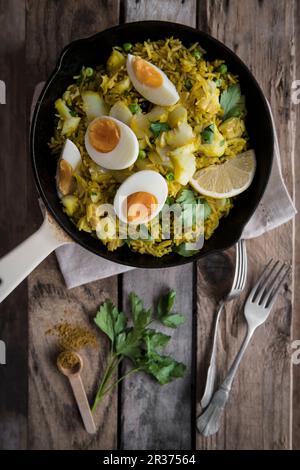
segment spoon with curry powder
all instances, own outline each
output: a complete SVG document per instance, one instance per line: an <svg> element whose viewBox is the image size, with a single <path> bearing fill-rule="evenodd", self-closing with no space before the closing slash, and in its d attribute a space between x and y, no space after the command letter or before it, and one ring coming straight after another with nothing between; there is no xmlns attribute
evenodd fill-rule
<svg viewBox="0 0 300 470"><path fill-rule="evenodd" d="M89 404L87 398L85 390L81 378L80 373L83 367L83 361L80 355L73 351L64 351L59 354L57 361L57 366L60 372L64 375L68 377L71 386L84 424L85 428L87 432L93 434L96 432L96 428Z"/></svg>

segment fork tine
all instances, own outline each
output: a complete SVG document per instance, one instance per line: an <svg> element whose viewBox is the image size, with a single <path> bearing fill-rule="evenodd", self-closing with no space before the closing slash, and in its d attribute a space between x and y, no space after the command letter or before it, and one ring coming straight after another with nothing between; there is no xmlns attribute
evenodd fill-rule
<svg viewBox="0 0 300 470"><path fill-rule="evenodd" d="M233 288L236 288L237 283L239 275L240 269L239 264L240 266L240 241L242 240L239 240L236 245L236 257L235 272L234 276L233 285L232 283Z"/></svg>
<svg viewBox="0 0 300 470"><path fill-rule="evenodd" d="M283 264L278 261L276 261L267 277L265 279L263 283L260 288L255 300L259 305L263 305L265 299L267 295L270 291L276 280L284 267L284 264ZM279 270L278 272L278 268L279 266Z"/></svg>
<svg viewBox="0 0 300 470"><path fill-rule="evenodd" d="M260 287L265 275L267 272L270 266L273 262L273 261L272 257L264 268L256 283L252 289L249 296L249 300L252 302L255 300L260 289Z"/></svg>
<svg viewBox="0 0 300 470"><path fill-rule="evenodd" d="M286 266L286 264L284 264L283 267L287 267L287 268L284 273L281 279L277 285L277 286L272 289L270 295L269 295L265 304L265 307L268 308L272 308L276 300L280 289L291 270L291 266L290 265ZM283 269L279 270L282 271L282 270Z"/></svg>
<svg viewBox="0 0 300 470"><path fill-rule="evenodd" d="M238 289L241 290L244 288L246 282L247 272L247 256L245 240L241 240L241 259L242 263L241 270L241 275L238 286Z"/></svg>

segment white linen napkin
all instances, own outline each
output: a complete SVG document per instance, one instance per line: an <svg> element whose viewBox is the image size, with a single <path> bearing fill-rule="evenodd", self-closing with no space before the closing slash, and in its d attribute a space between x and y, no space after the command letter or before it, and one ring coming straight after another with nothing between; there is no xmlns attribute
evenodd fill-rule
<svg viewBox="0 0 300 470"><path fill-rule="evenodd" d="M297 212L283 180L280 162L280 153L274 121L272 117L275 139L275 152L272 170L266 190L262 199L257 209L243 231L242 237L247 239L256 237L292 219ZM108 277L128 271L135 268L128 267L106 260L95 255L75 243L62 246L56 250L57 259L67 287L70 288L76 287L89 282ZM32 101L31 112L31 117L35 105L43 87L44 83L39 83L36 87Z"/></svg>

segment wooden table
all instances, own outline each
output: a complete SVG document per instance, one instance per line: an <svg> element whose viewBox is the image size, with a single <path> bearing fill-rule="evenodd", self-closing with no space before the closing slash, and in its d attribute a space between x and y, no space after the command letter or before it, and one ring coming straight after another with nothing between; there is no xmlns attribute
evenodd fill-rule
<svg viewBox="0 0 300 470"><path fill-rule="evenodd" d="M284 449L300 448L300 366L291 366L291 340L300 338L299 275L300 245L295 235L300 223L297 219L247 244L249 257L249 288L265 261L272 256L291 262L293 266L293 278L285 287L268 322L257 332L238 373L219 433L208 440L195 433L195 418L199 410L199 399L203 391L212 324L217 301L226 290L234 265L234 252L230 250L175 269L152 271L136 270L121 276L95 282L70 290L66 289L54 255L49 256L1 306L0 337L7 344L7 365L0 367L0 448L61 449L113 449L119 447L125 449ZM28 155L28 134L30 106L35 85L49 76L62 48L74 39L90 35L117 23L147 19L163 19L187 24L209 32L230 47L250 66L272 106L278 131L282 157L283 175L292 196L297 203L300 172L298 149L300 145L299 127L300 107L291 102L292 81L300 77L300 9L297 0L168 0L102 0L63 0L0 0L0 78L7 84L7 104L0 106L1 157L0 162L0 255L4 254L36 229L42 223ZM121 307L126 307L128 293L133 289L151 306L160 290L170 286L178 291L177 309L186 313L186 324L176 331L171 350L177 358L187 363L187 373L184 379L161 388L142 374L125 381L122 387L104 402L96 417L99 430L93 438L84 432L67 383L55 370L53 351L44 333L48 326L60 320L65 310L75 319L88 322L103 299L109 297ZM228 307L222 320L219 341L219 364L221 371L228 366L239 346L245 331L245 323L241 314L242 297ZM86 355L84 380L91 398L106 360L108 345L102 337L100 353Z"/></svg>

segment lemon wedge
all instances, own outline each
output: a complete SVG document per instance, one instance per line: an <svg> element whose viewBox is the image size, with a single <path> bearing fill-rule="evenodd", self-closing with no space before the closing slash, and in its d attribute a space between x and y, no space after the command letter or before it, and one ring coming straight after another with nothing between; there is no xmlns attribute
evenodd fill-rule
<svg viewBox="0 0 300 470"><path fill-rule="evenodd" d="M242 153L222 164L210 166L200 170L195 173L190 181L191 186L198 192L203 195L218 199L223 198L236 196L246 190L250 185L254 177L256 166L255 150L249 150Z"/></svg>

